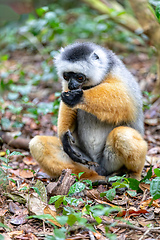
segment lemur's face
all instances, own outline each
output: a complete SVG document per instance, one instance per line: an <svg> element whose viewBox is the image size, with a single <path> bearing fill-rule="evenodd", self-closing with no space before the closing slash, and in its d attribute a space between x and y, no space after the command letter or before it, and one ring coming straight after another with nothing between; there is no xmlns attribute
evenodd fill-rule
<svg viewBox="0 0 160 240"><path fill-rule="evenodd" d="M64 72L63 75L64 80L68 82L68 89L70 90L81 89L83 85L87 80L86 76L84 74L80 73L68 72Z"/></svg>
<svg viewBox="0 0 160 240"><path fill-rule="evenodd" d="M62 81L65 85L65 87L67 83L69 90L88 87L97 85L98 84L102 81L108 72L108 71L110 67L110 59L109 52L108 52L103 48L94 44L90 43L76 43L65 47L66 48L60 50L60 53L56 56L55 60L55 64L57 69L58 75Z"/></svg>

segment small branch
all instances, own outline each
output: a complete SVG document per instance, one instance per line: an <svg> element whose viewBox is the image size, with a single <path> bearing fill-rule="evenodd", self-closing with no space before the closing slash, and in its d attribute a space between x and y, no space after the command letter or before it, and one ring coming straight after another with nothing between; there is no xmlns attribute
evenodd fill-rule
<svg viewBox="0 0 160 240"><path fill-rule="evenodd" d="M134 225L131 225L123 223L119 223L115 221L108 221L102 220L102 222L100 223L104 224L109 225L113 224L111 225L115 224L115 226L113 227L120 228L124 228L122 229L128 228L133 230L140 231L144 233L145 233L145 235L149 233L149 232L156 233L160 234L160 227L150 228L144 228L138 227ZM92 219L87 220L91 223L96 223L96 220Z"/></svg>
<svg viewBox="0 0 160 240"><path fill-rule="evenodd" d="M29 143L30 139L19 137L15 139L13 135L11 134L13 133L0 132L0 136L3 142L10 146L14 148L20 149L29 150Z"/></svg>

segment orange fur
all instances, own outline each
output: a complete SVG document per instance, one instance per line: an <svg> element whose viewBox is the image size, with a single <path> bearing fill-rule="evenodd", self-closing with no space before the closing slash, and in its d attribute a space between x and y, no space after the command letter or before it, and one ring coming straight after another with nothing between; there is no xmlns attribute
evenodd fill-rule
<svg viewBox="0 0 160 240"><path fill-rule="evenodd" d="M133 177L139 180L140 180L141 176L141 174L145 161L146 154L147 150L147 145L140 134L134 129L127 127L118 127L113 130L112 130L107 139L107 144L111 146L113 150L121 161L124 166L126 167L129 172L131 172L131 177Z"/></svg>
<svg viewBox="0 0 160 240"><path fill-rule="evenodd" d="M103 82L103 83L92 88L88 90L85 90L83 96L83 101L77 105L76 105L75 109L81 109L94 115L99 119L102 121L108 121L106 122L117 124L123 122L133 121L135 120L136 110L133 99L130 96L127 89L123 83L117 78L110 76Z"/></svg>
<svg viewBox="0 0 160 240"><path fill-rule="evenodd" d="M67 169L68 168L72 170L72 173L77 174L80 172L84 172L84 173L81 178L85 179L96 180L101 179L105 179L105 177L101 176L100 176L94 171L90 169L89 169L82 165L71 160L67 154L63 151L63 148L60 139L56 137L48 136L35 136L30 142L30 149L32 156L36 159L39 164L44 170L46 173L52 177L58 177L60 176L63 169Z"/></svg>
<svg viewBox="0 0 160 240"><path fill-rule="evenodd" d="M61 101L59 112L58 123L58 135L61 139L61 136L68 130L70 130L72 132L74 131L76 119L77 111L71 108L70 108L67 106Z"/></svg>

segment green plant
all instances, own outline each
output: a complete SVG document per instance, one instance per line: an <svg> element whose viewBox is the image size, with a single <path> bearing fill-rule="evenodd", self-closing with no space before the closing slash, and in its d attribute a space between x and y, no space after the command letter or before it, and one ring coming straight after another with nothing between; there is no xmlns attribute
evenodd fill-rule
<svg viewBox="0 0 160 240"><path fill-rule="evenodd" d="M11 156L18 155L22 155L23 157L23 154L19 152L13 151L15 152L10 153L10 152L7 148L6 153L6 157L0 157L1 162L2 161L0 169L0 185L4 184L2 185L6 186L7 185L9 180L15 182L12 178L9 177L9 174L8 169L9 169L13 168L9 166L10 158Z"/></svg>
<svg viewBox="0 0 160 240"><path fill-rule="evenodd" d="M154 169L154 173L155 173L157 177L152 180L150 184L150 191L152 198L151 203L150 201L150 205L152 204L153 200L156 200L160 198L160 170L159 168L155 168L157 169Z"/></svg>
<svg viewBox="0 0 160 240"><path fill-rule="evenodd" d="M37 216L31 216L28 218L35 218L43 220L48 222L54 226L53 235L54 236L48 236L47 235L46 240L51 240L66 239L66 237L70 235L70 229L75 225L80 227L78 228L80 228L88 230L95 231L94 226L100 224L102 221L101 216L107 215L105 216L107 216L113 212L117 211L117 212L121 210L117 207L107 207L100 204L94 206L92 201L88 201L86 202L81 198L72 197L73 194L75 194L79 193L84 190L87 186L83 182L87 182L91 188L91 183L87 181L81 180L80 181L80 176L84 173L80 173L77 177L78 178L76 182L72 185L67 195L66 196L62 195L54 196L50 198L49 203L50 204L54 204L57 210L61 211L61 215L56 215L56 219L52 216L48 214L41 215ZM56 221L57 222L62 226L59 230L56 225L52 222L50 220ZM80 204L78 203L82 203L84 206L82 212L79 208L75 208ZM95 220L94 224L87 221L91 216ZM108 236L108 228L106 228L106 236ZM112 239L114 235L115 234L111 234Z"/></svg>

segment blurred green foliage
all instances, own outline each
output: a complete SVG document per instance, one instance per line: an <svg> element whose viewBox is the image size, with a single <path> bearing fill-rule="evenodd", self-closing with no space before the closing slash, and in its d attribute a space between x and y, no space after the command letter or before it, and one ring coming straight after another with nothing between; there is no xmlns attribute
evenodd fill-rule
<svg viewBox="0 0 160 240"><path fill-rule="evenodd" d="M0 43L1 55L4 55L8 50L12 51L16 49L22 49L26 48L30 50L37 50L43 54L46 53L51 53L52 56L52 50L56 50L60 47L66 45L75 41L84 39L95 42L101 44L108 42L116 41L125 43L130 44L134 44L134 40L135 38L142 42L142 38L136 35L138 34L123 29L106 15L101 15L96 11L84 4L77 7L65 9L61 6L64 4L52 4L52 5L40 8L36 10L34 14L29 14L27 20L23 21L18 21L6 24L2 28L1 26ZM112 15L116 18L121 14L125 14L126 11L120 12L111 8Z"/></svg>
<svg viewBox="0 0 160 240"><path fill-rule="evenodd" d="M112 48L118 43L124 46L126 50L136 50L137 45L144 47L145 42L145 38L142 33L138 34L125 29L120 25L116 23L105 14L101 14L81 2L76 3L71 1L62 0L58 3L36 9L35 12L27 15L22 15L19 21L13 21L1 23L0 34L0 113L2 118L1 123L1 129L9 130L12 127L17 129L21 129L26 124L22 122L23 115L34 119L38 124L40 116L48 113L53 114L51 123L56 124L56 120L59 106L59 96L55 95L55 101L47 103L46 101L40 100L43 102L34 101L30 98L30 94L33 90L38 91L40 85L46 86L53 89L53 81L58 81L56 70L53 63L53 59L59 48L68 44L81 40L90 41ZM39 54L43 59L41 62L41 70L39 71L31 72L25 69L23 64L17 63L17 66L13 68L15 69L4 67L6 61L12 57L12 53L17 50L23 51L24 53ZM131 10L127 4L126 10L121 11L110 8L110 12L115 19L129 11L131 15ZM5 112L11 113L15 115L14 121L6 120ZM18 79L14 80L12 76L17 75ZM156 12L157 6L152 4L152 5ZM127 51L123 50L123 54ZM56 90L52 89L53 92Z"/></svg>

